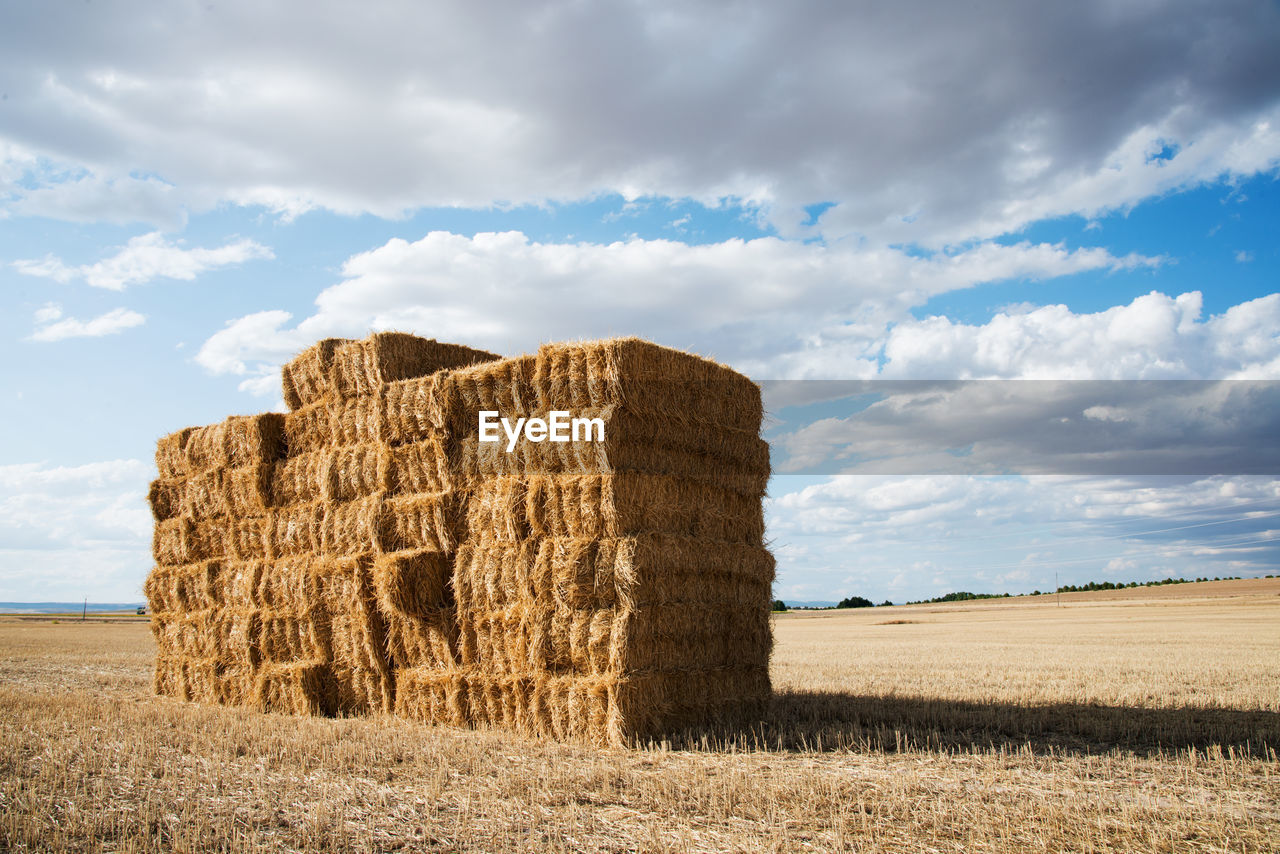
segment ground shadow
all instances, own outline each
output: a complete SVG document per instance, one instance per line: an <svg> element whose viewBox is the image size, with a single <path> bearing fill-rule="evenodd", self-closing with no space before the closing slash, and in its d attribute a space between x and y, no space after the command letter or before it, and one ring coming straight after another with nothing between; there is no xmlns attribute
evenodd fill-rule
<svg viewBox="0 0 1280 854"><path fill-rule="evenodd" d="M775 694L765 717L749 725L685 731L674 735L671 743L693 748L736 745L786 751L937 749L954 751L1029 750L1039 753L1094 754L1117 750L1143 755L1192 749L1211 753L1272 759L1280 749L1280 712L1197 707L1147 708L1069 703L1022 705L892 696L869 696L837 692L783 691Z"/></svg>

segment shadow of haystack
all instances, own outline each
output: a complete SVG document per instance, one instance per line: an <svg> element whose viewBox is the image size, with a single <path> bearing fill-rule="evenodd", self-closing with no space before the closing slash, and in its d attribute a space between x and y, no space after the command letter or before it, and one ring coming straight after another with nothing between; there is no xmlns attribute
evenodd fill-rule
<svg viewBox="0 0 1280 854"><path fill-rule="evenodd" d="M1192 707L1149 708L1072 703L1025 705L930 698L860 695L837 692L781 691L773 696L767 717L750 726L689 729L669 734L666 740L674 747L693 749L759 749L789 752L934 750L941 751L1029 751L1045 754L1094 754L1117 750L1143 756L1188 750L1273 760L1280 749L1280 713L1263 710Z"/></svg>

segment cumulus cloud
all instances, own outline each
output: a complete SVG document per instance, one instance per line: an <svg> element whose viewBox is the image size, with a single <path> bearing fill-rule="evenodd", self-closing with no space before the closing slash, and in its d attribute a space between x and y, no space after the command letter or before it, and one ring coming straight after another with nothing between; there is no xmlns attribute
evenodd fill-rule
<svg viewBox="0 0 1280 854"><path fill-rule="evenodd" d="M150 565L149 548L151 521L145 499L151 466L139 460L114 460L75 466L50 466L38 463L0 466L0 599L11 601L66 601L88 596L99 601L131 601L141 599L141 584Z"/></svg>
<svg viewBox="0 0 1280 854"><path fill-rule="evenodd" d="M877 373L885 332L913 306L937 294L1008 278L1041 279L1091 270L1122 270L1154 266L1160 259L1132 255L1119 258L1097 247L1073 250L1049 244L980 244L965 251L918 256L898 249L865 247L845 242L823 245L765 238L698 245L662 240L635 239L606 245L533 242L519 232L481 233L471 237L434 231L414 243L398 239L346 261L341 282L319 293L314 314L289 327L290 315L280 310L259 312L234 321L207 341L196 359L212 372L258 377L269 375L288 355L327 335L364 335L368 329L394 328L508 352L526 351L544 340L629 333L725 359L757 376L870 376ZM673 314L672 305L697 305L699 310Z"/></svg>
<svg viewBox="0 0 1280 854"><path fill-rule="evenodd" d="M16 9L0 38L7 95L4 142L102 185L137 174L158 176L176 189L161 202L205 210L222 202L261 205L291 216L316 207L391 216L425 205L481 206L585 198L602 192L747 203L785 233L861 234L877 242L953 243L1015 231L1030 222L1071 213L1092 216L1187 186L1274 169L1280 157L1279 9L1267 0L1115 2L941 4L916 0L878 7L805 1L738 5L664 2L624 6L511 2L500 10L465 2L398 6L390 17L306 4L222 3L197 9L173 5L147 11L147 26L114 8ZM80 216L74 192L26 196L21 185L15 195L29 208ZM810 228L803 207L821 202L835 202ZM131 200L123 208L147 211L155 205Z"/></svg>
<svg viewBox="0 0 1280 854"><path fill-rule="evenodd" d="M142 314L122 308L114 309L87 321L64 316L61 307L55 303L48 303L34 313L36 327L30 338L35 341L52 342L81 337L98 337L119 333L126 329L143 325L146 319Z"/></svg>
<svg viewBox="0 0 1280 854"><path fill-rule="evenodd" d="M15 261L13 265L18 272L27 275L46 278L63 283L81 279L90 286L120 291L132 284L144 283L160 278L190 281L203 272L221 267L240 264L250 260L274 258L272 250L252 240L243 239L215 248L184 248L168 239L159 231L131 238L115 255L92 264L68 265L52 254L42 259L26 259Z"/></svg>

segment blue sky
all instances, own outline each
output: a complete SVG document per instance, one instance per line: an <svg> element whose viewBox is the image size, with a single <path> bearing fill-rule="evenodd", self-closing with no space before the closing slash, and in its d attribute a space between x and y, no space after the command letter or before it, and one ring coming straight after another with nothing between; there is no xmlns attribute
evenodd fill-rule
<svg viewBox="0 0 1280 854"><path fill-rule="evenodd" d="M1271 2L1019 4L895 4L513 3L496 15L465 4L340 6L104 3L53 9L5 3L0 42L0 396L0 600L137 599L148 567L149 518L143 501L155 438L179 427L280 406L277 366L316 338L395 328L517 355L549 340L631 333L718 358L761 380L869 379L1280 380L1280 10ZM1066 582L1277 573L1280 482L1266 474L909 474L841 475L820 466L821 475L776 475L768 507L782 599L914 599L958 589L1026 591ZM1178 429L1190 411L1147 410ZM1099 409L1093 423L1131 418Z"/></svg>

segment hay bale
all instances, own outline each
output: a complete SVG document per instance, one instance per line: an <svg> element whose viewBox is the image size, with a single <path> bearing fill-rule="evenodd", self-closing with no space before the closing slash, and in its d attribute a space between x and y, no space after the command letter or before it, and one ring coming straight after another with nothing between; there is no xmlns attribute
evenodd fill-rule
<svg viewBox="0 0 1280 854"><path fill-rule="evenodd" d="M627 472L623 473L556 476L541 475L511 476L488 479L477 485L468 509L468 528L499 539L518 540L534 537L611 538L652 531L724 542L762 543L764 531L763 507L759 499L697 480Z"/></svg>
<svg viewBox="0 0 1280 854"><path fill-rule="evenodd" d="M309 405L325 401L332 396L331 372L334 354L339 346L349 343L350 339L329 338L318 341L282 367L282 390L285 403L292 412Z"/></svg>
<svg viewBox="0 0 1280 854"><path fill-rule="evenodd" d="M424 549L442 552L452 551L459 540L460 527L465 524L464 497L456 493L438 493L387 497L377 544L377 550L386 553L418 549Z"/></svg>
<svg viewBox="0 0 1280 854"><path fill-rule="evenodd" d="M195 564L156 567L148 576L144 583L144 592L148 601L149 610L153 613L183 613L217 608L223 605L224 584L222 578L224 563L220 560L210 560Z"/></svg>
<svg viewBox="0 0 1280 854"><path fill-rule="evenodd" d="M153 532L152 552L156 563L163 566L169 566L194 563L226 556L222 528L214 522L206 520L197 522L183 516L157 523Z"/></svg>
<svg viewBox="0 0 1280 854"><path fill-rule="evenodd" d="M160 479L171 479L184 477L188 472L187 459L185 449L187 443L195 428L187 427L158 439L155 458Z"/></svg>
<svg viewBox="0 0 1280 854"><path fill-rule="evenodd" d="M148 494L148 503L151 509L154 521L159 522L174 518L184 513L184 507L186 487L186 480L182 478L159 478L150 483Z"/></svg>
<svg viewBox="0 0 1280 854"><path fill-rule="evenodd" d="M268 548L270 555L278 558L319 554L322 550L324 524L327 502L315 501L305 504L295 504L273 510L269 516Z"/></svg>
<svg viewBox="0 0 1280 854"><path fill-rule="evenodd" d="M372 565L372 578L379 605L384 615L394 614L427 618L451 612L454 606L452 586L453 562L451 556L429 549L415 549L379 555Z"/></svg>
<svg viewBox="0 0 1280 854"><path fill-rule="evenodd" d="M470 692L467 673L454 669L447 669L431 666L421 666L398 670L396 678L396 693L394 711L397 716L426 723L445 724L460 727L468 726L472 719L468 703Z"/></svg>
<svg viewBox="0 0 1280 854"><path fill-rule="evenodd" d="M285 430L290 456L326 449L334 445L359 444L382 441L383 421L383 404L381 395L374 395L343 401L322 401L285 414Z"/></svg>
<svg viewBox="0 0 1280 854"><path fill-rule="evenodd" d="M380 538L387 513L383 496L380 494L356 500L341 502L330 501L319 502L324 508L321 530L319 553L332 556L357 555L371 554L379 550Z"/></svg>
<svg viewBox="0 0 1280 854"><path fill-rule="evenodd" d="M270 513L259 516L232 517L219 521L215 534L221 536L221 554L230 560L247 561L270 559L276 556L273 546L273 517Z"/></svg>
<svg viewBox="0 0 1280 854"><path fill-rule="evenodd" d="M222 468L233 468L273 462L286 456L284 416L278 413L264 413L250 416L233 416L220 423L193 429L184 447L188 471L193 473Z"/></svg>
<svg viewBox="0 0 1280 854"><path fill-rule="evenodd" d="M367 556L356 557L318 558L314 564L319 587L317 609L327 622L332 652L331 665L335 680L338 708L347 713L391 712L394 696L394 678L387 651L385 626L377 607L372 580L372 559Z"/></svg>
<svg viewBox="0 0 1280 854"><path fill-rule="evenodd" d="M634 338L619 338L570 344L546 344L538 349L533 378L539 410L566 409L577 411L624 405L637 412L652 413L669 418L692 417L722 427L758 432L764 412L759 386L727 366L694 355Z"/></svg>
<svg viewBox="0 0 1280 854"><path fill-rule="evenodd" d="M467 433L453 436L451 467L460 480L476 480L489 477L540 474L588 474L632 472L666 475L699 482L758 498L764 494L770 473L768 445L753 432L740 431L699 421L673 424L620 406L594 410L575 410L573 417L600 418L604 425L605 441L529 442L521 438L512 451L507 452L507 441L480 443L478 433L478 415L471 419ZM506 417L546 417L546 411L534 411Z"/></svg>
<svg viewBox="0 0 1280 854"><path fill-rule="evenodd" d="M331 637L326 630L327 622L323 629L309 613L299 614L292 609L278 610L265 610L257 612L252 628L255 634L249 642L256 654L259 665L288 663L303 660L331 661L332 657Z"/></svg>
<svg viewBox="0 0 1280 854"><path fill-rule="evenodd" d="M380 443L366 443L337 447L328 452L326 459L326 476L323 483L325 490L323 497L332 502L349 501L385 492L389 487L390 469L386 446Z"/></svg>
<svg viewBox="0 0 1280 854"><path fill-rule="evenodd" d="M362 340L348 342L337 347L333 355L331 370L331 386L337 397L345 399L378 393L385 383L433 374L443 369L456 368L501 359L498 355L459 345L445 343L397 332L383 332L374 334Z"/></svg>
<svg viewBox="0 0 1280 854"><path fill-rule="evenodd" d="M296 715L330 715L336 713L338 707L336 684L330 668L326 663L315 661L300 661L265 666L256 676L253 695L253 703L260 711Z"/></svg>
<svg viewBox="0 0 1280 854"><path fill-rule="evenodd" d="M442 436L431 436L405 444L386 447L382 458L386 469L380 475L380 479L389 493L406 494L446 492L460 487L463 481L451 472L448 451L448 440Z"/></svg>
<svg viewBox="0 0 1280 854"><path fill-rule="evenodd" d="M508 359L389 332L359 342L323 341L287 365L281 376L292 412L271 422L242 418L165 437L156 445L160 477L151 489L156 566L146 584L157 644L156 691L174 696L297 713L395 712L418 719L615 744L678 727L750 715L768 698L769 606L774 564L764 547L761 501L769 474L768 448L757 436L762 412L758 387L723 366L632 339L545 346L534 356ZM477 442L478 411L520 418L561 409L605 422L605 442L490 444Z"/></svg>
<svg viewBox="0 0 1280 854"><path fill-rule="evenodd" d="M430 375L387 383L382 393L383 413L382 436L391 444L401 444L437 437L445 430L450 409L451 371L443 370Z"/></svg>
<svg viewBox="0 0 1280 854"><path fill-rule="evenodd" d="M293 456L274 465L271 476L271 506L276 507L307 503L322 499L327 491L326 481L329 473L328 454L327 450L317 450Z"/></svg>

